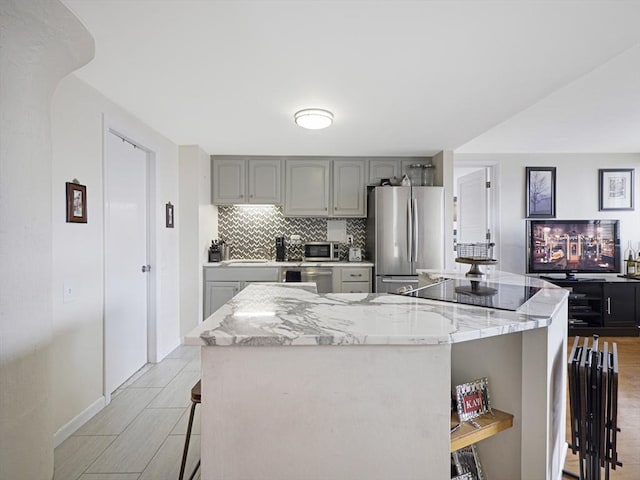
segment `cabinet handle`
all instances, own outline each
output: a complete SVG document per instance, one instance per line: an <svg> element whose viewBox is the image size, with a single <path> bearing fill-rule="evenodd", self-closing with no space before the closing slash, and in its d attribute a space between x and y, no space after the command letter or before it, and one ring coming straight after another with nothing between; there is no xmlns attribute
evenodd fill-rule
<svg viewBox="0 0 640 480"><path fill-rule="evenodd" d="M351 277L362 277L362 274L350 274Z"/></svg>
<svg viewBox="0 0 640 480"><path fill-rule="evenodd" d="M252 198L255 196L252 194L250 194L249 197Z"/></svg>
<svg viewBox="0 0 640 480"><path fill-rule="evenodd" d="M607 314L610 315L611 313L611 301L610 297L607 297Z"/></svg>

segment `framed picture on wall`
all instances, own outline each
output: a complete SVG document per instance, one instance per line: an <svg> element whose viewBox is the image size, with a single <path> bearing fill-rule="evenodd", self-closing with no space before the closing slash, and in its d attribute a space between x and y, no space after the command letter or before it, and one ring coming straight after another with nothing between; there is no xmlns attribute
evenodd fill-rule
<svg viewBox="0 0 640 480"><path fill-rule="evenodd" d="M526 167L526 218L555 218L556 188L556 167Z"/></svg>
<svg viewBox="0 0 640 480"><path fill-rule="evenodd" d="M599 211L618 210L634 210L634 169L599 169Z"/></svg>
<svg viewBox="0 0 640 480"><path fill-rule="evenodd" d="M73 223L87 223L87 209L86 186L73 182L66 182L66 222Z"/></svg>

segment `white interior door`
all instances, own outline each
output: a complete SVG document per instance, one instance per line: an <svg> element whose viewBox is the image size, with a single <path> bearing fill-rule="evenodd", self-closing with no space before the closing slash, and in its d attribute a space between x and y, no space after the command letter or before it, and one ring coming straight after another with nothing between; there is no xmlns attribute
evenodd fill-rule
<svg viewBox="0 0 640 480"><path fill-rule="evenodd" d="M109 395L147 362L147 276L142 267L147 265L147 152L124 141L110 131L106 136L105 181L105 330L105 393Z"/></svg>
<svg viewBox="0 0 640 480"><path fill-rule="evenodd" d="M489 227L489 197L487 185L487 170L484 168L458 178L457 185L458 209L458 243L483 243L487 241L486 237Z"/></svg>

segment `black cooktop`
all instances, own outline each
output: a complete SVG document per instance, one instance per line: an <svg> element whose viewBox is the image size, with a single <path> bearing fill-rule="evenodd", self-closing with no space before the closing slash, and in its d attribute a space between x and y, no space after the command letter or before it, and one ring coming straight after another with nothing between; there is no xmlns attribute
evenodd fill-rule
<svg viewBox="0 0 640 480"><path fill-rule="evenodd" d="M486 307L504 310L515 311L541 289L537 287L510 285L475 280L445 279L444 281L418 288L404 288L392 293L406 296Z"/></svg>

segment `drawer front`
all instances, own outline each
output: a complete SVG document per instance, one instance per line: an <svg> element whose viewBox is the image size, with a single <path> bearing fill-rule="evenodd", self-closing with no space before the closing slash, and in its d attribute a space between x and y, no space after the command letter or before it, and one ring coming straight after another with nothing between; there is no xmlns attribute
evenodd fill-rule
<svg viewBox="0 0 640 480"><path fill-rule="evenodd" d="M277 282L279 275L279 269L272 267L245 267L222 266L218 267L205 267L204 272L204 281L241 281L264 282Z"/></svg>
<svg viewBox="0 0 640 480"><path fill-rule="evenodd" d="M370 283L367 281L363 282L342 282L342 293L370 293Z"/></svg>
<svg viewBox="0 0 640 480"><path fill-rule="evenodd" d="M355 267L346 267L341 269L341 280L344 282L368 282L370 279L371 268Z"/></svg>

